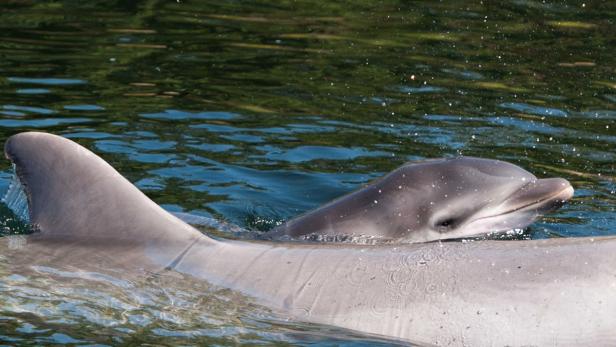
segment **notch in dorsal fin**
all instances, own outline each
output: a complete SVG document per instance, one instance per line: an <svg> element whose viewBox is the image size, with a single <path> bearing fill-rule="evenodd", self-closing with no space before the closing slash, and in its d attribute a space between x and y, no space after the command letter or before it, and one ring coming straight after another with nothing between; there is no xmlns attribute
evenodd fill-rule
<svg viewBox="0 0 616 347"><path fill-rule="evenodd" d="M46 238L76 240L91 240L95 242L120 242L125 245L162 245L176 248L180 251L197 240L207 238L198 231L171 215L152 201L101 158L73 141L51 134L35 132L27 132L12 136L5 142L5 156L14 163L16 174L25 191L28 203L30 222L40 230L40 238Z"/></svg>

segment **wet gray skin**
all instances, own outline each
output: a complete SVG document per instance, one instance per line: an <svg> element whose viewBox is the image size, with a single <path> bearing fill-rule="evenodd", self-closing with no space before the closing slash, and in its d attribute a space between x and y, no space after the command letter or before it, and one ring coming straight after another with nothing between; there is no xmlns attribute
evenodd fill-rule
<svg viewBox="0 0 616 347"><path fill-rule="evenodd" d="M359 245L344 243L324 244L214 240L169 214L149 199L103 160L70 140L44 133L23 133L11 137L5 145L5 154L15 165L17 174L27 194L31 223L38 226L39 232L30 235L17 251L6 247L6 240L0 240L0 249L5 257L26 266L54 263L67 263L74 269L105 268L114 273L139 273L136 269L144 269L149 273L174 272L242 293L264 306L297 320L324 324L429 344L454 346L503 345L616 345L616 321L612 318L616 310L616 237L513 241L441 242L395 245ZM517 193L510 193L508 200L517 201Z"/></svg>
<svg viewBox="0 0 616 347"><path fill-rule="evenodd" d="M556 209L573 196L573 189L567 180L560 178L539 179L516 165L501 161L468 157L439 159L407 164L397 169L376 182L314 210L289 221L273 230L270 235L273 239L284 235L296 237L312 235L367 237L408 242L419 242L476 236L526 227L544 213Z"/></svg>

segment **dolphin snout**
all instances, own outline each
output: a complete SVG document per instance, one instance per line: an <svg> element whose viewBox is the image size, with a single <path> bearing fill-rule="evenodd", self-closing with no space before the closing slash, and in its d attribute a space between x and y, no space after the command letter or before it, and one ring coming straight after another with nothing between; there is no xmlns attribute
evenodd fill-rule
<svg viewBox="0 0 616 347"><path fill-rule="evenodd" d="M536 180L528 183L522 187L508 198L506 199L506 203L514 210L532 206L542 210L551 210L560 207L565 202L573 197L574 190L570 183L565 179L561 178L546 178Z"/></svg>
<svg viewBox="0 0 616 347"><path fill-rule="evenodd" d="M555 178L551 179L554 180L556 185L561 188L560 192L555 197L556 199L560 199L561 200L566 201L572 198L574 194L574 189L570 183L566 179L560 178Z"/></svg>

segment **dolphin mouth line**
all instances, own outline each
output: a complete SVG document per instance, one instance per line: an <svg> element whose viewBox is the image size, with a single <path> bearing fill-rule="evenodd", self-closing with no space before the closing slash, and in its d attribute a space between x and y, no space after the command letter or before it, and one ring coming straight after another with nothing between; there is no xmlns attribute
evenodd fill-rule
<svg viewBox="0 0 616 347"><path fill-rule="evenodd" d="M537 205L539 205L547 201L556 200L560 200L563 202L567 201L569 198L573 196L573 189L570 185L563 189L562 189L555 193L540 199L534 201L528 204L517 207L506 211L502 213L486 216L476 219L476 221L495 217L508 215L514 213L518 211L529 209ZM566 198L559 199L557 198L562 195L566 195Z"/></svg>

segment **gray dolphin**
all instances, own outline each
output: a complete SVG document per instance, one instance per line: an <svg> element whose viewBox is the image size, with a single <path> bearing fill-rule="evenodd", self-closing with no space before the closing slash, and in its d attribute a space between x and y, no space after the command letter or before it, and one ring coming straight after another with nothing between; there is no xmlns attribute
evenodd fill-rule
<svg viewBox="0 0 616 347"><path fill-rule="evenodd" d="M332 325L369 333L439 345L616 345L616 237L516 241L442 242L395 245L313 244L216 240L204 235L160 208L104 161L91 152L67 139L45 133L23 133L10 137L5 145L5 154L15 164L16 172L27 194L31 222L41 231L28 237L27 244L19 254L44 250L46 260L58 259L79 268L105 254L109 256L108 265L115 270L137 266L156 271L174 271L240 292L256 299L259 303L299 320ZM27 261L39 261L35 256Z"/></svg>
<svg viewBox="0 0 616 347"><path fill-rule="evenodd" d="M543 213L556 209L573 196L573 189L567 180L560 178L539 179L527 171L517 166L503 161L466 157L448 159L438 159L406 164L372 184L289 221L271 231L270 236L274 238L285 235L293 237L311 235L372 237L381 239L411 242L419 242L475 236L482 234L506 231L527 226Z"/></svg>

